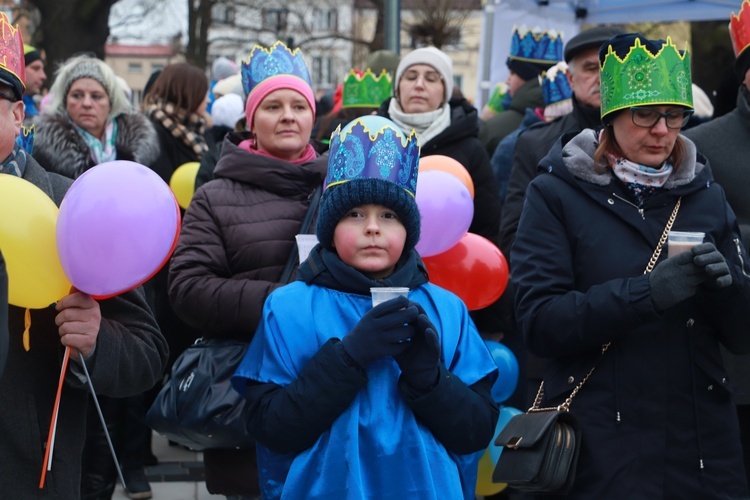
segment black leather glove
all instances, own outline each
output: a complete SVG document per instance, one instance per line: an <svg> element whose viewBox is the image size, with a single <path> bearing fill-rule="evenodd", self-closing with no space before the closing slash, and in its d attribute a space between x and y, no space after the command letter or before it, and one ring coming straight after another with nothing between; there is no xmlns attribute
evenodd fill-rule
<svg viewBox="0 0 750 500"><path fill-rule="evenodd" d="M416 334L408 344L407 348L402 352L394 356L402 371L402 377L408 385L418 390L425 390L434 386L439 375L440 349L440 344L436 329L420 305L412 302L420 312L416 320Z"/></svg>
<svg viewBox="0 0 750 500"><path fill-rule="evenodd" d="M707 278L704 284L707 288L714 289L719 289L732 285L732 276L728 265L723 255L718 251L713 243L708 242L692 247L691 251L694 257L693 261L696 266L703 268Z"/></svg>
<svg viewBox="0 0 750 500"><path fill-rule="evenodd" d="M414 337L416 333L416 321L419 314L418 308L410 303L406 297L398 297L382 303L374 307L364 315L353 329L341 340L347 354L358 364L364 368L371 361L387 356L394 356L407 348L409 339Z"/></svg>
<svg viewBox="0 0 750 500"><path fill-rule="evenodd" d="M652 302L658 310L663 311L693 296L697 291L698 286L705 281L707 277L703 267L697 266L694 262L694 253L687 251L663 261L657 265L649 275Z"/></svg>

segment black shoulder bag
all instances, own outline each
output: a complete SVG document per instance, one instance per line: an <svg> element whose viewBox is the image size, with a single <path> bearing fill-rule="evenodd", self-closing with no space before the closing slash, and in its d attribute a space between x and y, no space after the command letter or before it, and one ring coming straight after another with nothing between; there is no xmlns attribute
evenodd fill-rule
<svg viewBox="0 0 750 500"><path fill-rule="evenodd" d="M227 339L209 339L199 338L178 357L172 367L171 374L147 412L146 421L151 428L168 439L194 450L215 449L238 449L254 447L255 442L247 429L247 401L232 388L230 380L244 356L249 342ZM311 197L310 205L300 228L302 234L309 231L323 189L318 186ZM289 281L297 260L297 247L295 243L278 282L285 283Z"/></svg>
<svg viewBox="0 0 750 500"><path fill-rule="evenodd" d="M534 493L554 493L563 494L570 490L574 482L581 440L581 427L577 420L569 411L573 399L594 372L600 358L597 362L573 390L566 400L558 407L540 408L544 392L544 382L541 383L533 405L527 412L513 417L496 438L495 445L501 446L502 450L492 477L494 483L504 483L513 488ZM651 272L656 264L681 204L681 197L676 204L661 237L643 274ZM607 343L602 346L601 357L611 344Z"/></svg>

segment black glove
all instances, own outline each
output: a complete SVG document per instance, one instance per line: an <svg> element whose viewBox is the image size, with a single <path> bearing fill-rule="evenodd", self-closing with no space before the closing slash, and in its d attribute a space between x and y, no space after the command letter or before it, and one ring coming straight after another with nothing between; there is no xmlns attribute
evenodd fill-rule
<svg viewBox="0 0 750 500"><path fill-rule="evenodd" d="M698 286L706 280L707 276L703 267L697 266L694 262L694 256L692 252L684 252L667 259L658 264L649 275L652 302L658 310L663 311L693 296L697 291Z"/></svg>
<svg viewBox="0 0 750 500"><path fill-rule="evenodd" d="M696 266L703 268L707 278L704 284L707 288L714 289L719 289L732 285L732 278L729 267L724 257L716 248L714 244L709 242L694 246L691 250L694 257L693 261Z"/></svg>
<svg viewBox="0 0 750 500"><path fill-rule="evenodd" d="M420 310L405 297L398 297L382 303L374 307L364 315L353 329L341 340L347 354L358 364L364 368L371 361L387 356L393 356L407 348L409 339L414 337L416 333L416 320Z"/></svg>
<svg viewBox="0 0 750 500"><path fill-rule="evenodd" d="M402 371L402 376L408 385L418 390L425 390L434 386L439 375L440 345L436 329L420 305L412 302L420 311L419 315L416 320L416 334L404 351L394 356Z"/></svg>

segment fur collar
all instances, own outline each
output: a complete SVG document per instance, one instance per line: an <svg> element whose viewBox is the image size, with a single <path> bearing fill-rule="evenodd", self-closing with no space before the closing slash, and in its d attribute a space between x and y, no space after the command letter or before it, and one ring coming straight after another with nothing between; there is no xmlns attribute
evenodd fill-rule
<svg viewBox="0 0 750 500"><path fill-rule="evenodd" d="M593 184L604 186L608 185L614 178L609 166L601 173L594 168L593 156L598 142L596 132L591 129L585 129L563 146L562 153L563 163L574 177ZM695 144L689 139L682 135L680 137L686 145L685 157L679 169L670 176L664 186L665 189L670 189L690 183L705 166L697 161L697 152Z"/></svg>
<svg viewBox="0 0 750 500"><path fill-rule="evenodd" d="M86 143L73 127L66 113L43 115L36 127L33 156L45 169L74 179L94 165ZM158 136L150 121L143 115L136 113L121 114L115 119L118 127L116 141L117 159L133 161L149 167L157 158L159 154Z"/></svg>

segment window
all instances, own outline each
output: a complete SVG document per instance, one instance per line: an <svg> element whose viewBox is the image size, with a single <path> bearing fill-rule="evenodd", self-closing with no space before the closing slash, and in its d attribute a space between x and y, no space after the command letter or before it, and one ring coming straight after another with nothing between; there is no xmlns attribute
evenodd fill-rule
<svg viewBox="0 0 750 500"><path fill-rule="evenodd" d="M326 86L334 83L334 66L332 58L323 56L316 56L312 58L312 78L314 86Z"/></svg>
<svg viewBox="0 0 750 500"><path fill-rule="evenodd" d="M142 73L143 71L143 64L139 62L130 62L128 63L127 72L130 73Z"/></svg>
<svg viewBox="0 0 750 500"><path fill-rule="evenodd" d="M263 29L272 31L278 35L287 31L287 25L288 9L283 8L279 9L265 9L262 11Z"/></svg>
<svg viewBox="0 0 750 500"><path fill-rule="evenodd" d="M151 66L151 73L163 70L165 66L165 64L161 63L152 63Z"/></svg>
<svg viewBox="0 0 750 500"><path fill-rule="evenodd" d="M233 6L229 6L224 4L215 4L212 9L212 18L216 23L233 24L235 21L236 14L236 10Z"/></svg>
<svg viewBox="0 0 750 500"><path fill-rule="evenodd" d="M316 31L336 31L338 18L337 11L336 9L325 9L315 8L313 12L313 29Z"/></svg>

